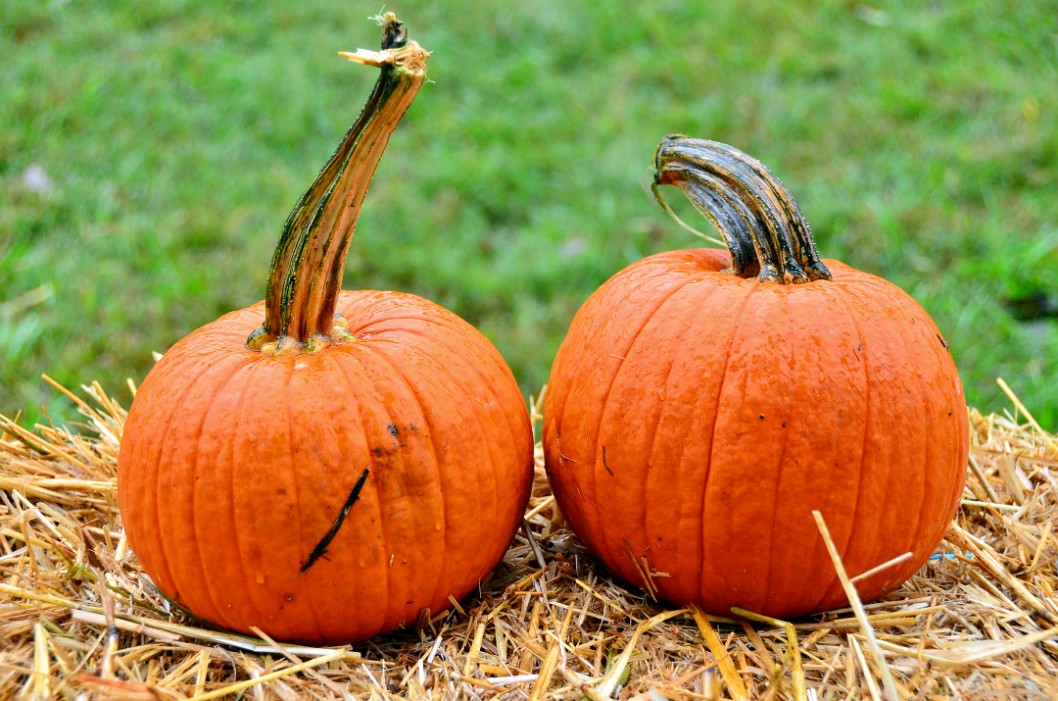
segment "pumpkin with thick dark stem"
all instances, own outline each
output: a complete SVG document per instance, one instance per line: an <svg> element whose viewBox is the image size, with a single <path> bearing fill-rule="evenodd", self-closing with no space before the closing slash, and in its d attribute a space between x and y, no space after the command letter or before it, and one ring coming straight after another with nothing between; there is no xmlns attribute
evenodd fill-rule
<svg viewBox="0 0 1058 701"><path fill-rule="evenodd" d="M880 278L819 257L808 226L788 192L762 164L728 145L672 135L656 151L655 185L675 185L716 225L729 250L700 249L663 252L632 264L607 281L578 311L555 359L546 393L543 436L547 470L558 503L582 541L619 576L674 604L696 603L712 613L726 614L734 607L783 618L845 605L847 601L811 512L821 511L849 574L857 575L908 552L912 555L856 582L862 599L875 599L896 588L923 565L941 539L960 501L968 458L968 425L963 389L947 345L928 314L904 291Z"/></svg>
<svg viewBox="0 0 1058 701"><path fill-rule="evenodd" d="M389 138L423 82L427 53L406 37L402 24L392 14L383 17L383 50L344 55L382 71L364 111L290 215L272 263L265 302L226 315L190 334L167 351L139 388L126 423L118 463L119 503L130 545L161 592L191 613L226 628L249 632L255 627L276 638L317 643L353 642L442 611L475 588L502 557L523 517L533 471L533 433L521 393L503 358L483 335L456 315L421 297L396 292L340 291L344 262L364 194Z"/></svg>

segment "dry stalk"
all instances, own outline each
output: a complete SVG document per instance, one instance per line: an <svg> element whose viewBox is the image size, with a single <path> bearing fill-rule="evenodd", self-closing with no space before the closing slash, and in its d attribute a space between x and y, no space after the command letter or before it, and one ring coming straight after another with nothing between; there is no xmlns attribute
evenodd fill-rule
<svg viewBox="0 0 1058 701"><path fill-rule="evenodd" d="M860 624L861 631L871 651L883 682L883 693L887 701L899 701L899 696L890 670L884 655L878 646L873 626L868 618L854 584L847 574L823 516L818 510L811 512L825 544L839 579ZM896 558L879 567L872 568L869 572L873 573L884 567L898 562L901 558ZM864 663L864 673L869 679L869 671Z"/></svg>

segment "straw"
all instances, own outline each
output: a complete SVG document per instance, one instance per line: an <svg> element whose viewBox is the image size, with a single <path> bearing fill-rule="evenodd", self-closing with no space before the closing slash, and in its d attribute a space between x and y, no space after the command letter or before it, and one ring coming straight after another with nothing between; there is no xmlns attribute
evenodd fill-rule
<svg viewBox="0 0 1058 701"><path fill-rule="evenodd" d="M475 593L413 626L349 648L313 647L206 628L175 610L152 588L125 539L116 503L116 463L125 415L123 404L93 383L75 390L56 388L76 406L84 420L76 425L27 427L0 416L0 698L199 699L642 699L697 699L1058 699L1058 443L1015 401L1015 417L968 411L971 445L966 491L955 519L933 558L902 587L880 601L862 603L797 621L713 615L656 601L655 571L639 560L651 592L618 581L586 551L569 529L548 486L540 447L526 520L502 562ZM863 575L843 578L848 594ZM533 399L533 416L539 421L540 399Z"/></svg>

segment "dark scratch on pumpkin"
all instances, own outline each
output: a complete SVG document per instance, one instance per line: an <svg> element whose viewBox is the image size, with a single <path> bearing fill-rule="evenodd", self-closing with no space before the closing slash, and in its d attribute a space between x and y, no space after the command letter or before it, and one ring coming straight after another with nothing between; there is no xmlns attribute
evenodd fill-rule
<svg viewBox="0 0 1058 701"><path fill-rule="evenodd" d="M615 476L613 471L608 464L606 456L606 447L602 445L601 450L601 456L603 465L606 471L612 476Z"/></svg>
<svg viewBox="0 0 1058 701"><path fill-rule="evenodd" d="M325 554L327 548L337 533L361 493L369 473L369 468L364 468L333 524L310 553L306 562L300 567L300 572L304 573L315 564L317 560Z"/></svg>

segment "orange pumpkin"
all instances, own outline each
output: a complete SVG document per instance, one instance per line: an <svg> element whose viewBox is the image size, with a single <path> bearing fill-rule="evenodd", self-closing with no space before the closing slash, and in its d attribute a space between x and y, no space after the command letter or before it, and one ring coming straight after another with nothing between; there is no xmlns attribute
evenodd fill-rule
<svg viewBox="0 0 1058 701"><path fill-rule="evenodd" d="M532 477L533 441L528 413L512 373L491 343L467 322L426 299L396 292L340 292L345 257L366 188L391 134L423 81L427 53L406 37L401 23L390 14L383 18L383 51L345 55L381 69L380 79L362 114L291 214L273 261L265 302L221 317L178 342L162 357L139 388L126 423L118 464L119 503L130 544L161 593L197 616L229 629L249 632L254 625L276 638L314 643L353 642L442 611L475 588L502 557L522 519Z"/></svg>
<svg viewBox="0 0 1058 701"><path fill-rule="evenodd" d="M545 400L543 437L547 470L558 503L584 544L620 577L676 604L694 603L721 615L736 607L776 617L793 617L845 605L845 596L811 512L821 511L849 574L856 575L909 551L912 557L856 583L863 599L877 598L898 587L923 564L940 541L961 497L968 455L968 425L963 390L948 347L927 313L899 287L836 261L820 259L804 219L790 195L762 164L728 145L671 135L657 149L655 183L677 185L717 227L730 251L704 249L663 252L630 265L601 286L578 311L554 361Z"/></svg>

